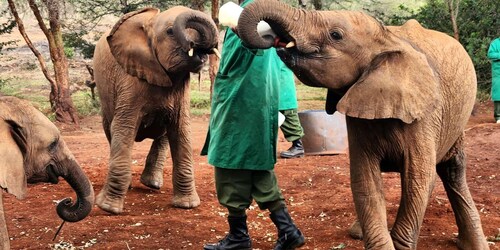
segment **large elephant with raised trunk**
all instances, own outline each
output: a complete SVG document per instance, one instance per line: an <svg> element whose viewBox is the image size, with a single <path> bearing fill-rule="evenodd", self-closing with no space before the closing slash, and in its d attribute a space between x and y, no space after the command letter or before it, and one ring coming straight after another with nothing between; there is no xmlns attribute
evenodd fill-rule
<svg viewBox="0 0 500 250"><path fill-rule="evenodd" d="M199 72L211 53L217 53L218 33L214 22L207 14L181 6L177 6L162 12L153 8L147 8L126 14L115 25L112 30L101 38L96 46L93 62L94 75L101 104L104 130L110 145L109 171L103 188L96 198L96 204L103 210L117 214L122 212L126 193L131 183L131 153L134 142L149 138L154 140L146 160L145 166L140 179L143 184L151 188L158 189L163 185L163 170L169 145L173 164L172 180L173 184L173 205L182 208L191 208L200 205L200 200L195 188L189 117L190 107L189 88L190 72Z"/></svg>
<svg viewBox="0 0 500 250"><path fill-rule="evenodd" d="M94 193L91 183L77 162L62 138L58 129L50 120L28 102L14 97L0 97L0 249L9 249L10 244L5 221L2 200L2 194L4 190L20 199L25 198L27 183L50 182L55 184L59 181L58 177L63 177L74 190L77 196L75 204L68 197L58 204L56 209L59 217L65 221L75 222L83 219L91 212L94 200Z"/></svg>
<svg viewBox="0 0 500 250"><path fill-rule="evenodd" d="M371 17L361 12L345 11L309 11L293 8L284 3L272 0L257 0L245 8L240 17L237 28L240 37L248 47L255 48L277 47L278 55L303 83L311 86L328 88L326 107L328 114L337 110L346 115L349 148L351 187L356 210L367 249L416 249L420 229L429 199L438 176L442 181L453 209L458 227L458 247L462 249L489 249L482 230L480 218L466 183L466 162L464 150L464 130L474 105L476 90L476 75L471 59L460 43L445 34L424 28L413 19L400 26L385 26ZM402 197L394 226L388 231L381 173L388 171L400 172L401 177ZM259 36L256 27L260 20L267 21L277 36Z"/></svg>

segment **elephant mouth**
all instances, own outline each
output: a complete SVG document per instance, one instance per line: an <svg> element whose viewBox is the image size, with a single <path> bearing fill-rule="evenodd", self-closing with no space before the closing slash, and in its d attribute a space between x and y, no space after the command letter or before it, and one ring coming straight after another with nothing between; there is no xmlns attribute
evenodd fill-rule
<svg viewBox="0 0 500 250"><path fill-rule="evenodd" d="M55 170L55 166L51 163L49 163L45 168L45 172L35 173L29 178L27 180L28 183L33 184L33 183L46 182L54 184L57 184L59 181L59 176L56 172Z"/></svg>
<svg viewBox="0 0 500 250"><path fill-rule="evenodd" d="M52 164L49 164L48 168L47 166L48 182L49 182L53 184L57 184L59 181L59 177L56 173L54 168L56 167Z"/></svg>
<svg viewBox="0 0 500 250"><path fill-rule="evenodd" d="M208 54L206 49L193 49L193 52L188 52L188 56L190 61L191 61L191 65L193 65L194 66L192 70L189 71L193 73L197 73L203 68L204 64L208 61Z"/></svg>

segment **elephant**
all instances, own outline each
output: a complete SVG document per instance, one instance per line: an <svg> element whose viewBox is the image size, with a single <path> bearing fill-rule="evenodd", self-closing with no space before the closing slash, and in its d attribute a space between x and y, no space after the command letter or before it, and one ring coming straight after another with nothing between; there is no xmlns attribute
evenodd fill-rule
<svg viewBox="0 0 500 250"><path fill-rule="evenodd" d="M74 222L82 220L91 212L94 201L94 191L91 183L73 156L56 126L45 116L27 101L7 96L0 96L0 186L2 190L0 190L0 249L10 249L10 244L3 209L2 196L3 190L22 200L26 195L27 183L50 182L55 184L59 181L58 177L63 177L77 194L76 203L72 202L71 198L67 198L58 203L56 210L59 217L65 221Z"/></svg>
<svg viewBox="0 0 500 250"><path fill-rule="evenodd" d="M101 37L96 46L93 61L94 77L101 105L102 123L110 148L109 170L103 188L96 197L96 204L103 210L113 214L123 213L123 206L127 190L131 183L131 153L134 142L139 142L148 138L153 140L140 180L142 184L153 189L160 189L163 184L163 170L169 145L173 166L172 174L173 190L172 203L174 207L191 208L199 206L200 200L195 187L190 128L190 110L189 83L191 72L199 72L207 60L209 54L219 54L217 50L218 38L217 27L211 18L205 13L180 6L176 6L162 12L155 8L146 8L125 14L109 32Z"/></svg>
<svg viewBox="0 0 500 250"><path fill-rule="evenodd" d="M346 115L349 151L350 181L355 209L362 229L365 249L416 249L419 232L430 197L437 178L441 179L454 212L459 232L457 246L461 249L489 249L482 228L480 218L466 182L466 157L464 151L464 130L474 105L477 86L474 66L468 54L458 41L443 33L422 27L416 20L409 20L401 26L385 26L366 13L354 11L319 11L296 9L282 2L271 0L257 0L245 8L240 16L237 27L238 34L247 47L261 49L276 47L278 55L304 85L328 88L325 108L328 114L338 111ZM401 199L394 225L389 233L388 227L381 172L399 172L401 179ZM277 36L259 36L256 26L261 21L267 22Z"/></svg>

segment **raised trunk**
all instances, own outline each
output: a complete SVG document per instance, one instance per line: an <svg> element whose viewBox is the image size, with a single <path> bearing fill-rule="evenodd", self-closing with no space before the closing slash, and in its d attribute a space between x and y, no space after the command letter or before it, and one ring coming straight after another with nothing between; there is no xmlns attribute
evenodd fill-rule
<svg viewBox="0 0 500 250"><path fill-rule="evenodd" d="M264 21L268 23L278 36L287 36L279 31L287 31L290 29L289 20L303 20L304 10L295 9L281 2L275 1L258 0L246 6L240 16L237 27L240 38L248 45L254 48L265 49L272 47L276 41L269 36L261 37L258 34L257 29L257 25L260 21Z"/></svg>
<svg viewBox="0 0 500 250"><path fill-rule="evenodd" d="M214 38L217 36L217 30L214 22L210 19L206 17L199 12L196 12L186 12L178 16L174 22L173 26L173 30L177 40L182 47L187 53L192 47L201 48L205 48L210 49L216 46L217 42ZM200 37L199 41L194 41L186 35L185 29L191 28L195 30L199 33Z"/></svg>
<svg viewBox="0 0 500 250"><path fill-rule="evenodd" d="M71 198L67 198L63 200L58 204L56 209L59 217L65 221L72 222L76 222L81 220L87 216L91 212L94 202L94 193L93 188L89 180L76 161L68 159L61 165L65 166L63 170L56 174L64 178L73 189L77 196L76 202L74 204Z"/></svg>

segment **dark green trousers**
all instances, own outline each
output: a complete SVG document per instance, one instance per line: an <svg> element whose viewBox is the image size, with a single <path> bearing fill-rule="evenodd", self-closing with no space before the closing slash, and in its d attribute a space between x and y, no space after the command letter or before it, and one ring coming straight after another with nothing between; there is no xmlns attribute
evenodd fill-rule
<svg viewBox="0 0 500 250"><path fill-rule="evenodd" d="M290 109L288 110L280 110L281 113L285 116L285 120L281 127L280 127L283 133L285 138L288 142L292 142L296 140L300 139L304 136L304 132L300 122L297 109Z"/></svg>
<svg viewBox="0 0 500 250"><path fill-rule="evenodd" d="M237 216L241 216L245 214L247 209L251 204L254 199L260 208L272 211L282 208L286 206L284 199L278 186L276 177L273 170L254 170L228 169L215 167L215 180L217 196L220 204L224 206L228 209L230 215Z"/></svg>
<svg viewBox="0 0 500 250"><path fill-rule="evenodd" d="M494 115L495 121L499 121L500 119L500 101L494 101Z"/></svg>

